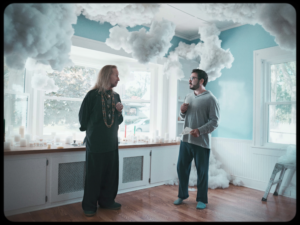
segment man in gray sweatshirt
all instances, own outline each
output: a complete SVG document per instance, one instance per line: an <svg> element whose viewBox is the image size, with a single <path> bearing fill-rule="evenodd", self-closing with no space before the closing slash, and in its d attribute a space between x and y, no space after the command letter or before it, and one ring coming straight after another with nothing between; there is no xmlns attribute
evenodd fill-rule
<svg viewBox="0 0 300 225"><path fill-rule="evenodd" d="M194 69L191 74L189 82L190 89L194 90L194 92L186 96L185 100L180 109L180 118L185 119L184 126L194 129L188 134L183 136L181 141L177 166L177 170L179 181L179 188L178 199L173 203L177 205L181 204L183 200L189 198L188 191L189 178L192 160L194 159L197 172L197 209L205 209L207 203L208 179L209 159L211 144L211 135L210 133L218 127L219 113L219 105L215 96L209 91L205 89L208 79L208 77L205 71L198 69Z"/></svg>

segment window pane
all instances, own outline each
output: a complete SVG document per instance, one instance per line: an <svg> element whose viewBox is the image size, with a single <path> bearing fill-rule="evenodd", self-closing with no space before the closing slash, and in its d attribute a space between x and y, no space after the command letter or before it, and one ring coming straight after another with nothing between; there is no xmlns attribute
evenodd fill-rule
<svg viewBox="0 0 300 225"><path fill-rule="evenodd" d="M150 72L142 71L133 71L129 74L131 75L131 79L130 80L125 82L121 80L120 81L115 89L115 91L119 93L121 97L121 100L128 99L135 99L150 100L150 80L151 74Z"/></svg>
<svg viewBox="0 0 300 225"><path fill-rule="evenodd" d="M268 138L268 142L274 143L289 144L296 144L296 105L294 104L290 104L288 105L270 105L269 108L269 125Z"/></svg>
<svg viewBox="0 0 300 225"><path fill-rule="evenodd" d="M4 63L4 89L8 91L8 90L18 92L24 93L25 81L25 69L21 70L16 70L8 68Z"/></svg>
<svg viewBox="0 0 300 225"><path fill-rule="evenodd" d="M49 77L54 79L55 83L59 88L57 92L52 92L44 95L48 96L58 96L63 97L80 98L84 98L86 94L94 85L96 81L97 75L99 71L97 69L80 66L75 65L75 66L68 67L64 68L62 72L55 71L51 73L47 73Z"/></svg>
<svg viewBox="0 0 300 225"><path fill-rule="evenodd" d="M135 134L134 133L134 125L136 128L136 135L147 136L151 135L150 134L150 103L135 103L131 102L133 103L123 103L123 111L122 109L123 117L123 121L121 125L120 123L119 134L117 134L121 137L124 137L125 133L125 125L127 125L126 132L126 136Z"/></svg>
<svg viewBox="0 0 300 225"><path fill-rule="evenodd" d="M43 135L51 135L52 131L56 133L56 135L67 136L72 136L73 133L76 133L76 137L81 139L85 136L85 132L81 132L79 129L80 125L78 116L80 107L82 102L80 101L57 100L48 99L44 101L44 118Z"/></svg>
<svg viewBox="0 0 300 225"><path fill-rule="evenodd" d="M18 94L11 94L5 93L4 96L4 115L6 131L7 135L12 135L16 133L19 133L19 127L22 126L27 127L27 122L28 102L28 97L24 95Z"/></svg>
<svg viewBox="0 0 300 225"><path fill-rule="evenodd" d="M270 92L271 100L272 102L285 101L296 101L296 63L295 61L293 62L289 62L271 65L271 89L270 87L271 94Z"/></svg>

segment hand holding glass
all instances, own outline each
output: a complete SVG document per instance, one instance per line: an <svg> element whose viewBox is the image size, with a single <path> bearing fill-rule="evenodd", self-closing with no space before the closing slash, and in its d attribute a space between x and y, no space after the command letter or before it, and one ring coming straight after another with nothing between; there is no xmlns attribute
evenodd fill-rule
<svg viewBox="0 0 300 225"><path fill-rule="evenodd" d="M185 113L187 111L189 103L184 103L182 104L180 109L182 113Z"/></svg>

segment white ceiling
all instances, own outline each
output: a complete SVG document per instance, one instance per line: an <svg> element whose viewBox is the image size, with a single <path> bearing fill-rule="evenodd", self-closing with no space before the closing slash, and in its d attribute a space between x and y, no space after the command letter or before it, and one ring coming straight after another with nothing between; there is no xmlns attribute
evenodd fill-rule
<svg viewBox="0 0 300 225"><path fill-rule="evenodd" d="M178 3L176 4L160 4L161 6L159 12L155 15L154 20L159 20L159 21L163 18L176 24L175 35L181 37L190 41L199 38L200 36L198 33L198 28L203 25L209 22L214 22L217 27L221 31L229 29L235 27L240 26L245 24L240 24L229 21L219 21L215 20L213 21L205 19L206 15L197 8L197 4L189 3L186 4Z"/></svg>

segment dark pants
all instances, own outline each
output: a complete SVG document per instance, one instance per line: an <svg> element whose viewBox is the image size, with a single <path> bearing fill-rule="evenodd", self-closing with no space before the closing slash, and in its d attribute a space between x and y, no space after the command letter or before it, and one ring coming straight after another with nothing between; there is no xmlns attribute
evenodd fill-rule
<svg viewBox="0 0 300 225"><path fill-rule="evenodd" d="M115 151L108 152L102 153L91 153L86 150L86 174L85 179L84 194L82 203L82 207L84 211L97 211L97 204L105 207L112 205L117 194L118 189L119 173L119 157L118 150Z"/></svg>
<svg viewBox="0 0 300 225"><path fill-rule="evenodd" d="M179 180L179 191L178 198L185 199L189 197L188 190L189 179L192 161L194 157L195 164L197 171L197 195L196 202L200 201L204 203L208 203L207 193L208 189L208 178L209 160L210 150L196 145L181 141L177 166L177 172Z"/></svg>

